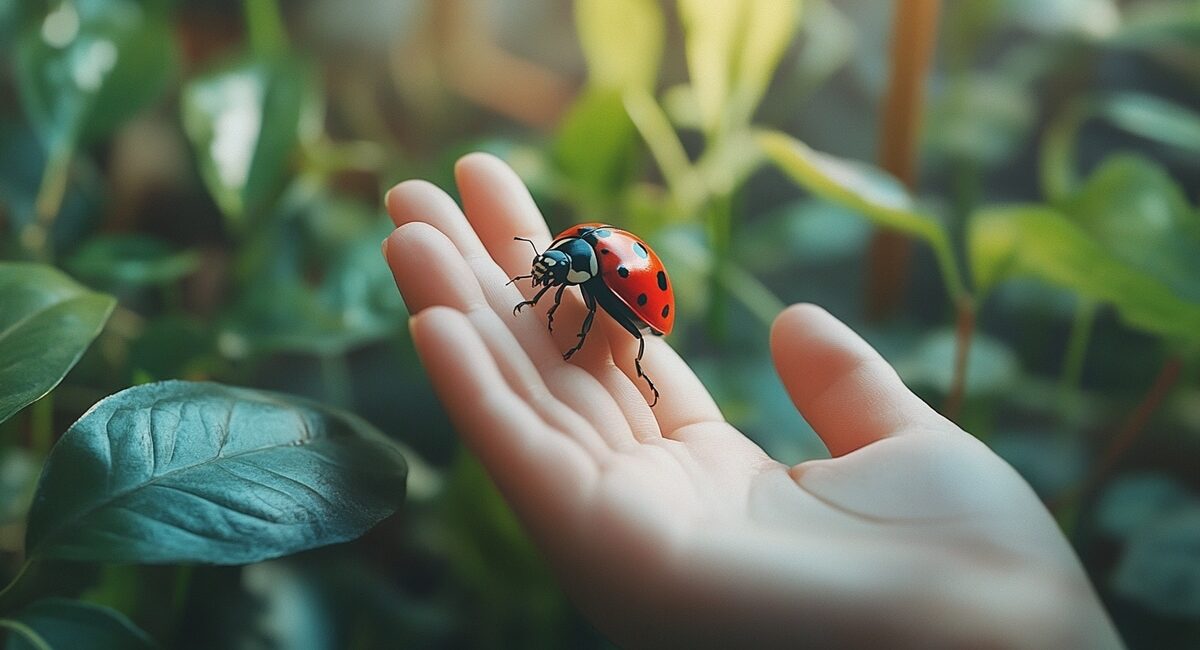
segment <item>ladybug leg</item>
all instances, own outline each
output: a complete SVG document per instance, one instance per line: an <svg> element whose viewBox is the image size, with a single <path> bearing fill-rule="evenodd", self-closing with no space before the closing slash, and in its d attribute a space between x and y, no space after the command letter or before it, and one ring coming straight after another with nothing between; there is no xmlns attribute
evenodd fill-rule
<svg viewBox="0 0 1200 650"><path fill-rule="evenodd" d="M639 348L638 353L635 359L635 367L637 376L645 380L654 396L653 400L650 404L651 407L654 407L659 399L660 395L653 381L644 372L642 368L641 361L643 357L645 345L645 340L640 330L636 336L639 342Z"/></svg>
<svg viewBox="0 0 1200 650"><path fill-rule="evenodd" d="M541 298L552 286L548 285L543 288L530 300L523 301L514 306L513 313L515 315L519 314L522 308L529 305L535 305Z"/></svg>
<svg viewBox="0 0 1200 650"><path fill-rule="evenodd" d="M597 307L596 299L587 291L581 288L581 292L585 300L588 312L583 321L580 333L577 335L579 340L576 344L563 355L564 360L569 360L577 351L581 349L592 326Z"/></svg>
<svg viewBox="0 0 1200 650"><path fill-rule="evenodd" d="M645 344L644 335L636 323L627 316L622 314L613 314L610 312L614 319L632 335L639 343L638 353L635 359L635 364L636 376L645 380L653 394L653 400L650 404L651 407L655 406L660 396L660 394L654 383L643 370L641 363L644 354Z"/></svg>
<svg viewBox="0 0 1200 650"><path fill-rule="evenodd" d="M563 284L557 291L554 298L554 303L547 313L548 321L548 328L552 333L553 329L554 313L559 308L563 294L568 285Z"/></svg>

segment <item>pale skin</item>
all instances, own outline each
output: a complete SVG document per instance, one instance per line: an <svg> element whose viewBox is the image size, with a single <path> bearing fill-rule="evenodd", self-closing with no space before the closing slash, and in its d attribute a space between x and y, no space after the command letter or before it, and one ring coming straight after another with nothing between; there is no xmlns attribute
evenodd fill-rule
<svg viewBox="0 0 1200 650"><path fill-rule="evenodd" d="M466 445L477 454L577 605L602 632L621 646L984 647L1110 648L1122 645L1074 553L1038 497L1010 466L909 391L886 361L850 329L816 305L795 305L779 315L770 332L771 351L784 388L833 456L789 466L773 459L726 421L706 389L664 338L648 337L643 365L662 393L653 410L647 405L648 387L634 376L635 339L602 314L585 345L568 363L561 353L572 346L585 310L577 291L567 290L552 333L545 326L549 300L514 316L513 306L534 293L527 282L507 286L508 278L529 273L532 255L526 236L544 250L552 235L522 182L497 158L473 153L459 161L455 172L463 207L426 181L403 182L387 194L387 209L397 226L383 250L411 314L411 332L425 369Z"/></svg>

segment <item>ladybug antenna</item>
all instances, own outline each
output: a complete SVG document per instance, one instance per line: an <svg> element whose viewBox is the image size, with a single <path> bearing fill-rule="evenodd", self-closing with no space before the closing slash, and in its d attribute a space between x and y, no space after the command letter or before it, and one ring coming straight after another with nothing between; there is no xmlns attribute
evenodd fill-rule
<svg viewBox="0 0 1200 650"><path fill-rule="evenodd" d="M529 243L534 250L535 256L541 255L537 248L535 243L530 239L522 237L515 237L512 239L516 240L525 241Z"/></svg>

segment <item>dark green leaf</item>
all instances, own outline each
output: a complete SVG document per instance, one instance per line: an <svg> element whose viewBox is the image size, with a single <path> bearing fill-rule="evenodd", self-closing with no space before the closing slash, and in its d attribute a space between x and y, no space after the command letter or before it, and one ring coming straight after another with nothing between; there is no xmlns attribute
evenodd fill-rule
<svg viewBox="0 0 1200 650"><path fill-rule="evenodd" d="M42 464L41 456L20 447L9 447L0 451L0 525L6 525L23 519L27 512Z"/></svg>
<svg viewBox="0 0 1200 650"><path fill-rule="evenodd" d="M955 332L950 329L941 329L928 334L907 357L898 360L895 364L898 373L911 385L933 388L943 394L948 394L952 388L956 341ZM969 351L967 365L966 392L968 396L995 394L1010 386L1017 380L1019 373L1019 364L1013 351L1001 342L978 332L973 337Z"/></svg>
<svg viewBox="0 0 1200 650"><path fill-rule="evenodd" d="M404 306L388 269L380 257L380 241L394 229L387 219L361 204L326 196L289 195L289 204L296 204L298 215L280 215L278 229L266 232L262 242L264 265L253 273L253 278L228 319L219 341L223 352L234 357L273 351L294 351L326 355L341 354L354 347L389 336L403 325Z"/></svg>
<svg viewBox="0 0 1200 650"><path fill-rule="evenodd" d="M739 254L750 271L771 272L790 267L829 264L861 254L870 235L870 224L844 207L817 199L802 199L786 205L756 223L747 225L735 241Z"/></svg>
<svg viewBox="0 0 1200 650"><path fill-rule="evenodd" d="M1130 324L1151 332L1193 340L1200 332L1200 305L1182 299L1168 286L1152 275L1128 264L1107 250L1064 214L1042 206L1008 206L981 210L972 217L968 227L968 248L974 279L981 293L1010 277L1030 276L1065 287L1093 300L1113 304Z"/></svg>
<svg viewBox="0 0 1200 650"><path fill-rule="evenodd" d="M159 95L171 75L175 57L170 33L164 13L155 3L143 3L130 0L78 0L56 4L52 12L26 29L17 48L17 74L21 97L27 113L47 148L53 150L70 149L81 139L104 135Z"/></svg>
<svg viewBox="0 0 1200 650"><path fill-rule="evenodd" d="M1193 618L1200 616L1200 506L1193 505L1162 518L1133 536L1111 578L1112 589L1120 595L1133 600L1160 614Z"/></svg>
<svg viewBox="0 0 1200 650"><path fill-rule="evenodd" d="M171 381L134 387L102 400L68 430L48 458L30 514L26 545L30 556L102 562L171 563L195 562L229 564L248 563L355 538L396 509L404 498L405 460L390 442L361 419L297 398L206 383Z"/></svg>
<svg viewBox="0 0 1200 650"><path fill-rule="evenodd" d="M100 331L115 305L113 297L90 291L52 267L26 263L0 263L0 422L50 392L74 365Z"/></svg>
<svg viewBox="0 0 1200 650"><path fill-rule="evenodd" d="M1183 485L1166 474L1140 473L1120 477L1107 487L1095 506L1095 514L1097 525L1103 532L1121 539L1126 539L1151 526L1153 522L1181 509L1200 504L1200 498L1193 494Z"/></svg>
<svg viewBox="0 0 1200 650"><path fill-rule="evenodd" d="M239 62L191 81L183 89L181 99L184 126L198 158L201 174L216 202L235 228L242 229L249 225L246 221L266 208L282 189L290 172L290 160L298 143L302 112L313 104L313 84L309 68L296 61L285 59L262 60L250 59Z"/></svg>
<svg viewBox="0 0 1200 650"><path fill-rule="evenodd" d="M96 236L85 243L67 262L67 267L76 275L104 285L143 285L170 284L194 271L200 260L194 252L174 252L169 245L160 240L141 235Z"/></svg>
<svg viewBox="0 0 1200 650"><path fill-rule="evenodd" d="M998 431L988 439L989 447L1021 474L1034 490L1046 500L1055 498L1079 484L1087 472L1087 456L1081 439L1076 436L1067 437L1057 430L1036 428L1032 429Z"/></svg>
<svg viewBox="0 0 1200 650"><path fill-rule="evenodd" d="M120 612L94 604L60 598L46 598L30 605L2 623L9 631L6 650L30 650L85 648L89 650L131 650L156 647L154 641ZM10 623L14 621L22 627L18 629Z"/></svg>

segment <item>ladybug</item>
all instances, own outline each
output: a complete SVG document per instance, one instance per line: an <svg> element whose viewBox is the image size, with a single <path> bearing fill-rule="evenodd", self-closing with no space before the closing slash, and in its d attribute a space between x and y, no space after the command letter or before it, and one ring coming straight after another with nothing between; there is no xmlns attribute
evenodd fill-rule
<svg viewBox="0 0 1200 650"><path fill-rule="evenodd" d="M643 332L661 336L671 332L675 318L673 289L661 260L645 242L630 232L600 223L588 223L574 226L559 234L544 252L539 252L531 240L519 237L513 239L529 242L534 249L531 274L514 277L509 284L522 279L531 279L534 287L542 287L532 299L520 302L514 308L514 316L525 306L535 305L551 288L557 287L553 305L548 312L548 327L552 332L554 315L568 286L578 286L588 310L578 335L578 342L562 355L565 361L582 347L590 330L598 305L639 341L635 365L637 376L646 381L654 395L652 406L658 402L659 393L653 382L642 370L641 363L645 346Z"/></svg>

